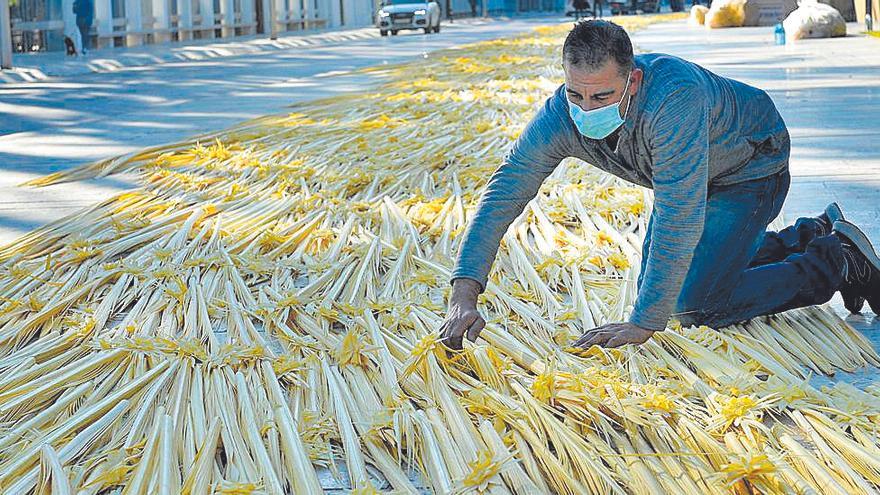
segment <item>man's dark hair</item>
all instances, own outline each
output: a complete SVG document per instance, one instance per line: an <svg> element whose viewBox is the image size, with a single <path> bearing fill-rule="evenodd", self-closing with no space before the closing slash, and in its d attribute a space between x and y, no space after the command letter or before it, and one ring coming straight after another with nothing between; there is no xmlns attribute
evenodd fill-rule
<svg viewBox="0 0 880 495"><path fill-rule="evenodd" d="M600 20L585 20L577 22L566 38L563 47L563 62L570 66L590 71L598 70L606 63L612 60L616 62L622 75L628 74L633 65L633 48L628 35L624 29L618 25L611 22Z"/></svg>

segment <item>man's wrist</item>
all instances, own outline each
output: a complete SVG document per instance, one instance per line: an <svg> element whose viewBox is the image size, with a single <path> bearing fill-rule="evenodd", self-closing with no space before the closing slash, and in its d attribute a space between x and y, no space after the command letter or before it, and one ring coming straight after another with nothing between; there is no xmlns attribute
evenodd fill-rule
<svg viewBox="0 0 880 495"><path fill-rule="evenodd" d="M482 288L480 283L474 280L466 278L458 278L453 281L451 300L457 302L473 302L475 305Z"/></svg>
<svg viewBox="0 0 880 495"><path fill-rule="evenodd" d="M629 318L629 323L636 326L641 329L653 332L657 332L665 330L665 327L661 327L652 325L647 325L643 324L636 318Z"/></svg>

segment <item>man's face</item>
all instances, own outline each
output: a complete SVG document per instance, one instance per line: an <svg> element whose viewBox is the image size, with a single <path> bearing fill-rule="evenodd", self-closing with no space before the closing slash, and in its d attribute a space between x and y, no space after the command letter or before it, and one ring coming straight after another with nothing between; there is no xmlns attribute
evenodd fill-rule
<svg viewBox="0 0 880 495"><path fill-rule="evenodd" d="M566 94L570 102L580 106L585 112L623 101L620 106L621 118L625 117L623 113L628 105L628 99L637 94L643 75L640 69L633 69L630 83L624 96L624 89L627 84L627 74L621 74L618 63L611 61L606 63L597 70L590 71L564 64Z"/></svg>

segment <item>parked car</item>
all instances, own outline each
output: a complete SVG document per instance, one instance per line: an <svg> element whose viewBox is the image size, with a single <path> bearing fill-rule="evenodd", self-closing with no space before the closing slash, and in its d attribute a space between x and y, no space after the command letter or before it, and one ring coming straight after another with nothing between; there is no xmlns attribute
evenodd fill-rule
<svg viewBox="0 0 880 495"><path fill-rule="evenodd" d="M385 0L377 13L376 24L382 36L387 36L389 32L393 35L397 35L400 30L414 30L423 29L426 34L440 32L441 11L439 3L433 0L425 2L414 0Z"/></svg>

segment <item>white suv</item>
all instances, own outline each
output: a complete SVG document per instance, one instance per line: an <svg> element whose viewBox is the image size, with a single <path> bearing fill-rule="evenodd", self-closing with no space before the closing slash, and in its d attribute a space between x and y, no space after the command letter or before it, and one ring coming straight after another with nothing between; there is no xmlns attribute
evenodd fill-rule
<svg viewBox="0 0 880 495"><path fill-rule="evenodd" d="M387 36L389 32L393 35L397 35L400 30L414 30L423 29L426 34L440 32L440 26L441 10L439 4L433 0L422 2L415 0L385 0L378 12L376 18L376 24L382 36Z"/></svg>

